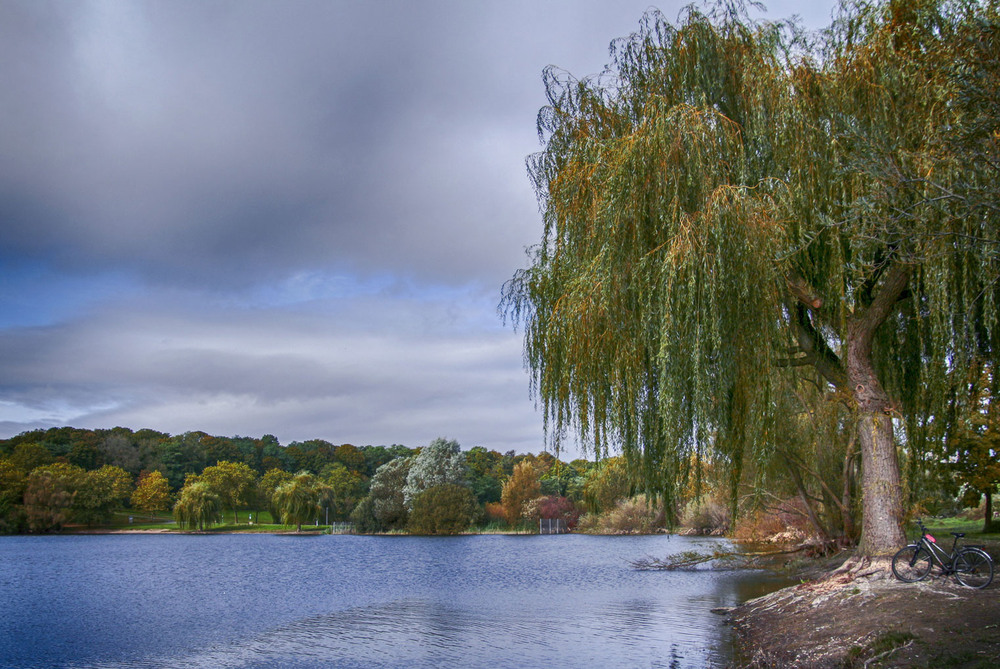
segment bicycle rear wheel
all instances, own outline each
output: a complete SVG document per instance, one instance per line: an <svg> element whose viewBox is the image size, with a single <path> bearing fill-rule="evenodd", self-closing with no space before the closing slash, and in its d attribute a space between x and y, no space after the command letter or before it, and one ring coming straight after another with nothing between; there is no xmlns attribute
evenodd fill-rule
<svg viewBox="0 0 1000 669"><path fill-rule="evenodd" d="M954 574L957 581L966 586L974 588L984 588L990 584L993 578L993 565L990 556L980 549L966 549L959 552L955 559Z"/></svg>
<svg viewBox="0 0 1000 669"><path fill-rule="evenodd" d="M893 558L891 565L893 574L902 582L915 582L925 579L931 569L931 563L930 554L919 545L913 544L905 547L898 551Z"/></svg>

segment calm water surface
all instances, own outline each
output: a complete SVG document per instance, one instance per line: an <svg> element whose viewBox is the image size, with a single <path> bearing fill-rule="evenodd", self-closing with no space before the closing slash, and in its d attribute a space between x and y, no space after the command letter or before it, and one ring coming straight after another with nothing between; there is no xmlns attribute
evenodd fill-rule
<svg viewBox="0 0 1000 669"><path fill-rule="evenodd" d="M714 540L667 536L632 537L554 536L475 536L444 538L335 536L304 537L261 535L106 535L98 536L0 537L0 666L11 669L53 667L200 668L329 667L357 668L506 667L725 667L731 653L726 620L709 609L734 605L773 586L757 572L642 572L631 569L627 561L711 546Z"/></svg>

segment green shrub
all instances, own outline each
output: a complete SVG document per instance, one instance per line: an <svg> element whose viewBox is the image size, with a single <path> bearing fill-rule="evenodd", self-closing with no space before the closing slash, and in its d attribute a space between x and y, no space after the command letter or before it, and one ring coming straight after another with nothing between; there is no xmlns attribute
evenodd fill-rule
<svg viewBox="0 0 1000 669"><path fill-rule="evenodd" d="M384 531L388 528L380 521L375 512L375 504L373 499L370 495L364 497L357 505L350 515L350 519L354 526L355 532L363 534L370 534Z"/></svg>
<svg viewBox="0 0 1000 669"><path fill-rule="evenodd" d="M410 533L425 535L436 535L457 534L467 530L475 516L476 506L473 494L468 487L452 484L444 484L431 487L421 492L414 498L408 526Z"/></svg>

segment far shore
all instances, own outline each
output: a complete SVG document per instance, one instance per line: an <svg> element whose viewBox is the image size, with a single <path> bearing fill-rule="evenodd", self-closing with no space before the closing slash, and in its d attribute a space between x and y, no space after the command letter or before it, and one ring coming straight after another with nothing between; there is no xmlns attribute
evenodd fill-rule
<svg viewBox="0 0 1000 669"><path fill-rule="evenodd" d="M60 532L20 536L101 535L147 534L168 534L182 536L189 535L236 534L259 535L293 535L306 536L339 535L396 537L401 536L426 536L399 532L387 533L374 533L356 534L352 532L339 532L329 533L326 527L299 530L291 529L256 529L257 526L247 526L240 529L221 529L185 530L174 527L150 528L70 528ZM538 532L496 531L485 532L463 532L453 536L486 536L493 535L516 536L536 536Z"/></svg>

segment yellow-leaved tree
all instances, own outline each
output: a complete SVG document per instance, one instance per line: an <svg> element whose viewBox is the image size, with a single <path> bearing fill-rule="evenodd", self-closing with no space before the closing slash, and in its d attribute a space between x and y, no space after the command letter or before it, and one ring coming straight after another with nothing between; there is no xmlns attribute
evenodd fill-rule
<svg viewBox="0 0 1000 669"><path fill-rule="evenodd" d="M170 507L170 491L169 484L166 478L161 472L155 470L142 472L136 487L131 496L132 507L146 513L154 513L160 511L167 511Z"/></svg>

